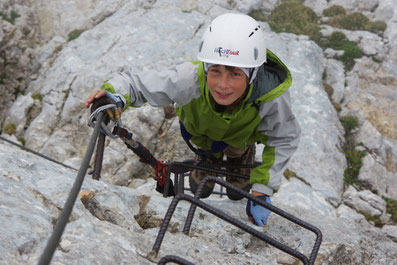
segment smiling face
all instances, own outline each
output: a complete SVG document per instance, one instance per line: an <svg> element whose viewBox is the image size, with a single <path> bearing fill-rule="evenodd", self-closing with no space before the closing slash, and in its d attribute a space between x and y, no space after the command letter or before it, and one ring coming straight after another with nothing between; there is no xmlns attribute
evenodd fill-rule
<svg viewBox="0 0 397 265"><path fill-rule="evenodd" d="M232 104L241 97L244 93L247 87L248 83L248 78L245 74L240 68L236 67L232 67L221 65L214 65L209 68L207 74L207 83L211 94L213 98L217 103L221 105L228 106Z"/></svg>

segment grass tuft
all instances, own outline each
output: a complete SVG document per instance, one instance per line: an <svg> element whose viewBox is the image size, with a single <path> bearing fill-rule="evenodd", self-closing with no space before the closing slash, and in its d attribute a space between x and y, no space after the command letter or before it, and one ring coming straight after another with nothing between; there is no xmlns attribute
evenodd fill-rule
<svg viewBox="0 0 397 265"><path fill-rule="evenodd" d="M68 34L68 42L69 42L79 37L85 30L81 29L78 29L74 30Z"/></svg>
<svg viewBox="0 0 397 265"><path fill-rule="evenodd" d="M344 7L339 5L333 5L323 10L322 14L327 17L334 17L344 15L346 15L346 11Z"/></svg>
<svg viewBox="0 0 397 265"><path fill-rule="evenodd" d="M12 135L16 133L16 125L12 123L7 123L9 124L5 125L4 130L5 133L9 135Z"/></svg>

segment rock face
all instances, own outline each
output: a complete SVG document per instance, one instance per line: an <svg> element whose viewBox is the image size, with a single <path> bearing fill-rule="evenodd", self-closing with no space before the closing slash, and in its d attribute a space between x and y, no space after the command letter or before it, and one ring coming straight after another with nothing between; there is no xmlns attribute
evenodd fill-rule
<svg viewBox="0 0 397 265"><path fill-rule="evenodd" d="M306 1L317 13L334 4L342 5L348 10L362 12L373 20L379 19L388 24L382 37L365 31L347 31L324 25L321 33L325 36L337 30L343 31L350 40L357 41L365 56L357 60L354 68L347 73L341 62L334 59L337 52L333 50L324 51L305 36L272 32L266 22L260 22L270 49L291 69L293 84L290 89L294 112L302 128L301 142L288 167L293 177L284 180L281 189L272 199L275 205L319 227L325 233L317 264L395 264L397 249L396 226L386 208L384 197L397 200L397 160L396 89L397 49L394 43L397 35L396 8L393 0L343 1ZM3 14L19 13L13 22L0 20L1 73L9 74L13 78L0 78L0 127L5 137L8 125L15 125L13 140L22 139L26 146L78 169L84 155L92 129L87 126L89 111L83 108L86 97L116 72L133 66L136 72L147 69L163 70L195 57L200 37L211 19L225 12L249 12L257 9L268 15L279 1L203 1L177 0L137 1L60 1L0 1ZM170 202L154 191L154 181L143 179L153 175L152 168L145 166L119 139L106 141L101 182L93 181L87 177L81 198L77 201L72 217L52 264L100 264L116 263L154 264L146 258L152 247L160 223ZM37 262L70 189L76 173L5 145L0 141L0 203L1 233L0 264L31 264ZM296 260L246 234L227 223L201 210L193 224L192 235L188 236L174 230L165 239L159 255L173 254L184 257L196 264L297 264ZM122 116L123 124L161 160L181 161L194 156L179 135L179 124L169 107L163 109L145 105L137 109L128 109ZM345 143L344 130L339 120L344 115L358 116L359 126L354 132L355 140L366 153L358 179L367 185L368 190L345 186L344 177L347 161L342 149ZM267 228L261 230L309 255L313 242L313 235L272 214ZM212 195L208 202L245 220L245 201L233 202ZM178 207L172 225L182 227L189 205L183 201ZM332 87L333 94L328 96L325 83ZM152 228L138 226L146 219ZM340 113L333 107L340 104ZM71 31L77 38L71 38Z"/></svg>
<svg viewBox="0 0 397 265"><path fill-rule="evenodd" d="M151 179L136 189L117 186L94 180L87 177L85 181L61 240L60 244L55 253L51 264L155 264L148 258L161 224L171 200L154 191L155 182ZM44 249L76 176L76 172L6 144L0 143L0 202L0 218L1 264L36 264ZM323 232L323 241L315 264L396 264L397 254L397 239L392 225L381 230L372 226L364 219L354 220L341 211L337 212L321 195L299 180L294 178L290 181L284 179L281 190L273 198L274 205L318 227ZM168 255L180 256L195 264L297 264L297 260L207 212L198 207L191 229L191 234L187 236L181 232L189 207L188 202L180 202L173 216L167 233L161 246L158 258ZM298 226L275 214L271 214L267 227L255 229L308 256L312 249L315 237L313 233ZM203 201L248 225L250 224L245 214L245 200L235 202L213 195ZM369 203L377 209L384 207L377 202L368 197Z"/></svg>
<svg viewBox="0 0 397 265"><path fill-rule="evenodd" d="M0 129L7 125L7 123L3 123L12 104L16 99L16 95L23 94L31 80L35 78L35 75L41 66L36 59L37 53L35 50L39 44L39 34L37 30L38 24L37 18L32 11L29 1L5 1L1 0L0 5L1 17L0 22L0 90L1 95L0 102Z"/></svg>

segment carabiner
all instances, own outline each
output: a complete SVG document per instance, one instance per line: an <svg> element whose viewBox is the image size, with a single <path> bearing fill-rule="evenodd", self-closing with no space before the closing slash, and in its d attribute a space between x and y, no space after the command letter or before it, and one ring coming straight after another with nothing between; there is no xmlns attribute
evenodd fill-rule
<svg viewBox="0 0 397 265"><path fill-rule="evenodd" d="M100 112L114 108L115 108L117 112L117 106L114 104L108 104L97 108L94 112L92 112L88 120L88 126L93 127L95 127L95 125L97 118L96 118ZM108 136L113 139L115 139L119 137L118 135L113 134L111 130L108 128L104 122L102 122L101 125L101 132L107 136ZM122 123L120 118L116 119L118 118L114 119L113 117L109 117L112 119L116 126L122 127Z"/></svg>

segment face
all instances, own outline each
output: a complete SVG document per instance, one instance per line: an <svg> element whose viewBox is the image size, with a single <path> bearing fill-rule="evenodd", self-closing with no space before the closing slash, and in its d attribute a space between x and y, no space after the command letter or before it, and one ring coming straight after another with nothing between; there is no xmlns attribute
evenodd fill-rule
<svg viewBox="0 0 397 265"><path fill-rule="evenodd" d="M245 74L240 68L236 67L227 67L223 65L213 65L208 69L207 76L207 83L211 94L213 98L218 104L227 106L232 104L243 95L247 87L248 82L248 78Z"/></svg>

